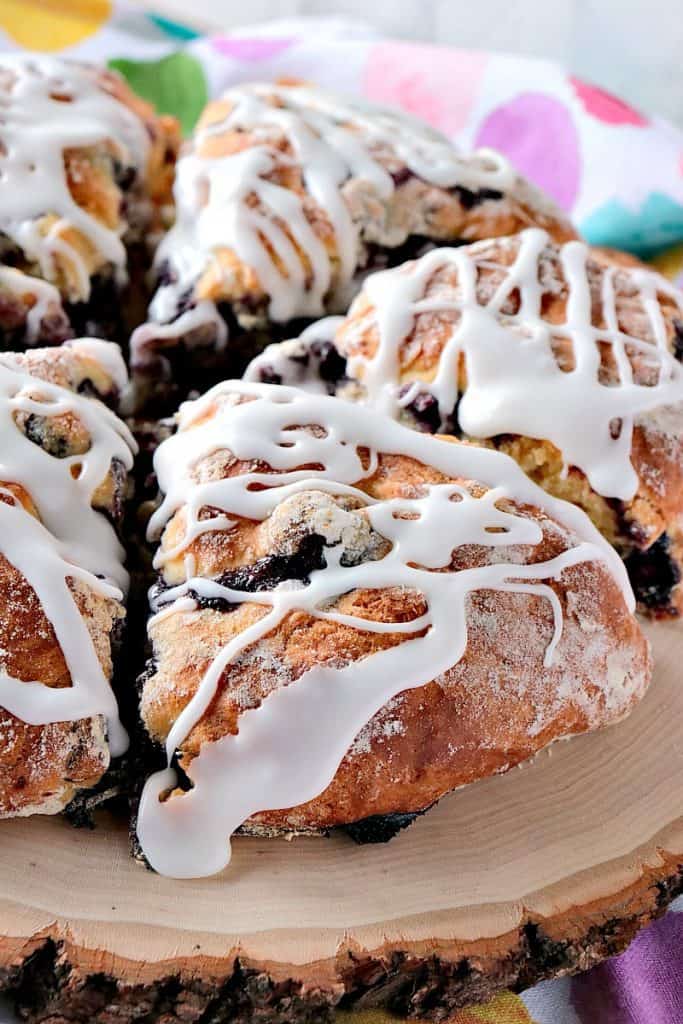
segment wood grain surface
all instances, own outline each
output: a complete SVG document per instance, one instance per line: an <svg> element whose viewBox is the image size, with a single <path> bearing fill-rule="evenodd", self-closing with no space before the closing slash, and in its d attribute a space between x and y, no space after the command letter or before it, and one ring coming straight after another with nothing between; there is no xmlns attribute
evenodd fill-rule
<svg viewBox="0 0 683 1024"><path fill-rule="evenodd" d="M119 1021L137 1020L132 1008L147 999L152 1021L224 1020L209 1013L212 1006L230 1006L231 1019L252 1019L257 1008L264 1019L323 1019L332 1006L386 1006L403 1015L440 1019L465 1003L486 999L501 987L523 988L538 979L583 968L618 951L681 890L683 874L683 708L683 628L679 622L648 626L657 664L652 690L628 720L603 732L556 744L530 764L457 791L388 845L356 847L347 838L280 840L237 839L232 866L220 878L176 882L145 871L129 858L125 823L105 816L93 832L76 831L61 819L13 820L0 824L0 981L36 1020L107 1021L113 1004Z"/></svg>

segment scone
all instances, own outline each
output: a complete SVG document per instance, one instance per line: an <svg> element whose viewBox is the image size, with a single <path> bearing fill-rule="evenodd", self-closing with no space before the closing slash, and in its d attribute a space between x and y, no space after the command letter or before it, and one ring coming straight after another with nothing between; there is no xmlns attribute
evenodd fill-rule
<svg viewBox="0 0 683 1024"><path fill-rule="evenodd" d="M119 292L127 280L130 251L156 238L168 223L175 158L179 142L179 129L174 117L157 117L150 105L135 95L116 73L82 63L40 54L0 54L0 346L4 349L58 343L75 334L95 334L112 338L118 333L122 313Z"/></svg>
<svg viewBox="0 0 683 1024"><path fill-rule="evenodd" d="M519 177L503 156L487 149L461 156L445 137L406 115L339 98L302 85L246 84L231 89L207 107L179 164L175 191L177 222L158 250L156 265L159 287L150 309L150 322L137 331L132 342L133 366L144 394L165 395L160 373L165 372L167 389L186 394L188 385L202 387L243 370L245 357L268 340L292 336L292 323L346 310L364 272L405 260L437 242L455 243L508 234L532 224L544 226L560 241L576 235L563 213L533 186Z"/></svg>
<svg viewBox="0 0 683 1024"><path fill-rule="evenodd" d="M117 345L87 338L53 349L35 349L23 354L0 353L0 712L0 817L59 812L81 791L97 785L113 757L123 753L127 743L112 687L114 651L122 629L127 578L115 525L121 518L134 443L125 426L103 402L115 404L128 377Z"/></svg>
<svg viewBox="0 0 683 1024"><path fill-rule="evenodd" d="M373 410L290 388L230 381L180 408L176 432L159 447L154 462L163 499L151 520L150 537L161 537L155 558L159 581L151 592L151 660L141 682L141 715L152 739L166 746L168 767L147 779L138 811L137 836L151 866L175 877L216 873L229 861L229 836L237 829L252 834L318 832L349 826L360 839L385 838L454 788L511 768L556 739L621 720L644 693L650 674L648 645L632 612L633 596L621 561L580 509L544 494L505 454L418 433Z"/></svg>
<svg viewBox="0 0 683 1024"><path fill-rule="evenodd" d="M657 273L622 255L593 250L575 240L559 247L541 230L531 229L515 237L482 242L455 250L441 249L403 267L370 277L345 320L327 321L311 328L303 339L268 349L246 374L249 378L327 390L378 407L421 431L453 433L511 454L535 482L555 495L579 504L625 559L641 607L659 615L678 615L683 607L683 309L683 294Z"/></svg>

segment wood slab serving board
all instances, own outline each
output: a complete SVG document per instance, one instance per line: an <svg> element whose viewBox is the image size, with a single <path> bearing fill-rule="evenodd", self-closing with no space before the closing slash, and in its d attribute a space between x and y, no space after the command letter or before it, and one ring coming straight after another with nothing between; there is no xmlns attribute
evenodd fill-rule
<svg viewBox="0 0 683 1024"><path fill-rule="evenodd" d="M280 840L237 839L231 868L221 877L193 882L170 881L145 871L129 858L125 826L105 816L93 832L76 831L59 819L16 820L0 824L0 985L11 986L35 1020L133 1021L145 1006L144 1023L240 1020L324 1020L331 1006L385 1006L402 1015L443 1020L455 1007L487 998L502 987L521 988L542 977L583 968L618 951L681 890L683 879L683 624L663 623L647 627L654 647L657 672L650 692L628 720L604 732L556 744L532 763L453 794L388 845L357 847L348 838Z"/></svg>

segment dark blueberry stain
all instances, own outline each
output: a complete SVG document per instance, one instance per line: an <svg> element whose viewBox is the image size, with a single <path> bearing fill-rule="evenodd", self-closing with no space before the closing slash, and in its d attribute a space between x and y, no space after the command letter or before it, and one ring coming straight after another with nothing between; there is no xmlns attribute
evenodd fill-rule
<svg viewBox="0 0 683 1024"><path fill-rule="evenodd" d="M398 187L404 184L415 176L409 168L405 167L401 167L396 171L391 173L391 177L396 187Z"/></svg>
<svg viewBox="0 0 683 1024"><path fill-rule="evenodd" d="M321 379L330 383L334 383L344 378L346 371L346 360L338 351L333 343L329 340L319 341L312 341L310 348L311 352L318 362L318 372Z"/></svg>
<svg viewBox="0 0 683 1024"><path fill-rule="evenodd" d="M325 568L324 542L321 536L313 534L302 538L300 545L296 552L288 555L271 554L259 559L250 565L242 566L229 570L217 577L217 581L220 585L247 593L253 593L272 590L285 581L297 580L307 584L312 572ZM199 607L220 611L232 611L240 605L220 597L207 598L191 590L187 594L196 601ZM152 600L162 594L166 587L160 583L154 589Z"/></svg>
<svg viewBox="0 0 683 1024"><path fill-rule="evenodd" d="M683 321L678 319L673 319L673 325L674 329L673 348L675 358L680 362L683 362Z"/></svg>
<svg viewBox="0 0 683 1024"><path fill-rule="evenodd" d="M626 558L625 563L637 600L648 608L665 610L671 606L672 592L681 579L681 569L671 556L669 536L664 534L645 551L634 551Z"/></svg>
<svg viewBox="0 0 683 1024"><path fill-rule="evenodd" d="M272 365L268 364L259 368L259 382L266 384L282 385L283 381L282 375L275 371Z"/></svg>
<svg viewBox="0 0 683 1024"><path fill-rule="evenodd" d="M116 159L113 159L113 173L114 179L117 185L123 192L128 191L132 186L137 176L136 167L127 165Z"/></svg>
<svg viewBox="0 0 683 1024"><path fill-rule="evenodd" d="M419 391L415 397L405 407L415 419L420 429L433 434L439 431L442 425L438 401L429 391ZM413 386L409 384L402 388L400 394L404 395Z"/></svg>
<svg viewBox="0 0 683 1024"><path fill-rule="evenodd" d="M470 210L480 204L487 200L499 200L503 198L503 193L498 190L489 188L483 188L476 190L471 190L463 186L457 185L452 190L457 196L464 209Z"/></svg>

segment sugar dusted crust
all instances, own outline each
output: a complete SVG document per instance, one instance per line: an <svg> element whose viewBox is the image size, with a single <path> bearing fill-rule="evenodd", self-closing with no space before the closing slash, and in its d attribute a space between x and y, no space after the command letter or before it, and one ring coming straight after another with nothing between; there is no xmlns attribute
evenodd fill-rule
<svg viewBox="0 0 683 1024"><path fill-rule="evenodd" d="M544 656L554 628L549 601L538 595L481 590L468 598L466 654L455 666L426 685L399 693L368 722L344 757L331 784L317 798L289 810L258 813L242 826L245 832L322 830L376 816L421 812L453 788L512 767L559 738L605 726L622 718L642 696L650 677L648 645L626 605L622 591L604 563L593 561L567 568L551 585L564 612L562 634L552 667L544 667ZM282 575L302 579L320 564L326 546L342 543L350 565L383 558L391 545L371 527L358 506L312 488L285 500L263 523L238 519L233 529L206 531L165 565L161 588L183 581L188 554L197 577L231 579L238 588L271 589ZM261 640L247 647L222 675L218 693L177 752L179 766L191 781L194 759L203 747L239 730L240 713L257 705L275 689L294 684L312 665L338 668L405 641L407 634L371 632L294 611ZM193 611L170 610L150 624L153 658L142 680L141 714L151 737L160 744L196 692L209 665L229 641L262 617L264 608L247 600L239 605L204 605ZM426 484L450 482L443 473L403 455L380 453L376 472L355 485L377 501L417 495ZM415 591L389 587L381 590L351 590L334 600L328 609L376 621L406 623L424 612L424 599ZM496 547L496 560L527 565L549 559L577 544L572 532L539 509L510 502L509 507L542 526L542 542L536 546ZM239 462L224 449L200 459L194 467L195 480L205 482L268 469L268 465ZM454 550L450 571L485 564L493 549L467 545ZM160 550L170 552L186 532L185 508L181 506L168 523ZM459 480L478 495L487 490L474 482Z"/></svg>
<svg viewBox="0 0 683 1024"><path fill-rule="evenodd" d="M111 757L104 716L32 726L0 707L0 818L40 813L53 815L65 807L79 790L94 786L107 770ZM48 688L67 688L73 684L53 627L33 589L19 571L0 554L0 669L17 680L38 680ZM29 372L35 384L30 393L39 400L41 380L75 392L84 392L114 402L126 373L120 356L106 343L89 340L54 349L36 349L23 354L1 353L0 362ZM122 629L124 608L121 602L97 593L81 581L71 580L69 585L106 678L111 681L113 670L113 647ZM18 412L15 419L16 427L57 458L88 451L91 442L85 425L72 413L43 418ZM93 505L117 523L120 519L127 486L125 468L113 464L93 496ZM1 483L37 519L36 495L9 479Z"/></svg>

